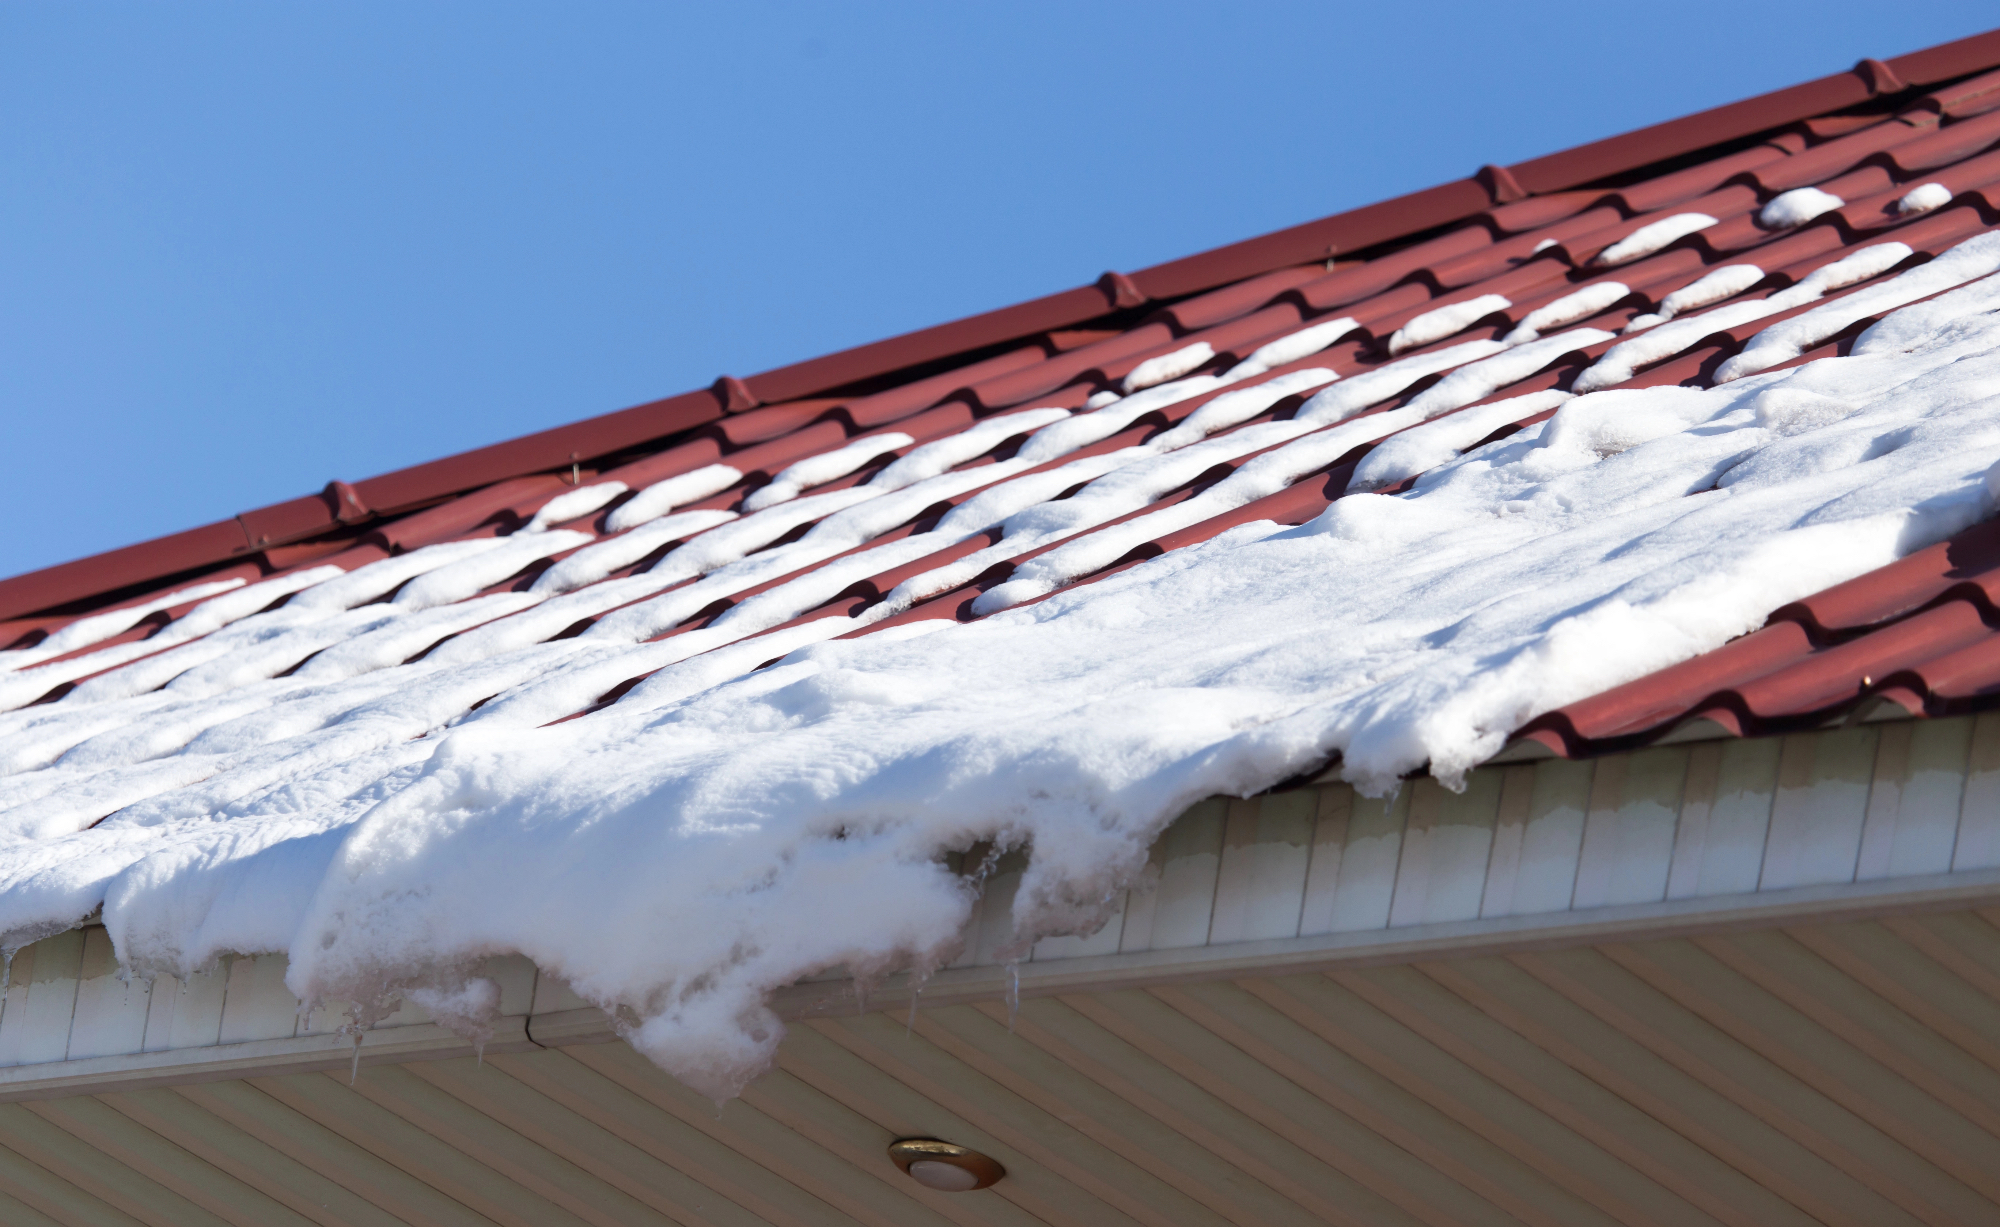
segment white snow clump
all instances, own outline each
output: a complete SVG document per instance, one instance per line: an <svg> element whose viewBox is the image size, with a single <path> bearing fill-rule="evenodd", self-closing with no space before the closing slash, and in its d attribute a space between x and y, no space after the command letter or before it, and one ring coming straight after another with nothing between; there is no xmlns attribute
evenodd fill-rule
<svg viewBox="0 0 2000 1227"><path fill-rule="evenodd" d="M1499 294L1484 294L1471 299L1448 304L1420 314L1392 333L1386 351L1392 355L1423 346L1460 332L1478 319L1509 308L1512 302Z"/></svg>
<svg viewBox="0 0 2000 1227"><path fill-rule="evenodd" d="M1846 202L1839 197L1815 187L1802 187L1781 193L1763 206L1758 215L1758 224L1771 229L1783 229L1797 227L1827 212L1843 207Z"/></svg>
<svg viewBox="0 0 2000 1227"><path fill-rule="evenodd" d="M1953 193L1945 184L1931 181L1912 189L1897 200L1896 209L1901 215L1912 215L1932 211L1950 202L1953 198Z"/></svg>
<svg viewBox="0 0 2000 1227"><path fill-rule="evenodd" d="M1670 216L1642 227L1621 240L1608 246L1589 262L1595 266L1613 266L1630 262L1654 253L1687 235L1718 224L1718 219L1704 213L1690 212Z"/></svg>

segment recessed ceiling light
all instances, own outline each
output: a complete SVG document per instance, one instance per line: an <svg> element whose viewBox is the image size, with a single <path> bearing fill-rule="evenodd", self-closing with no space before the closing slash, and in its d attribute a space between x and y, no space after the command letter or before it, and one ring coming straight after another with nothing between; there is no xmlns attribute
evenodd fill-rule
<svg viewBox="0 0 2000 1227"><path fill-rule="evenodd" d="M889 1146L889 1155L899 1168L926 1187L944 1192L965 1192L990 1186L1005 1175L1005 1170L997 1161L976 1151L934 1139L917 1138L896 1141Z"/></svg>

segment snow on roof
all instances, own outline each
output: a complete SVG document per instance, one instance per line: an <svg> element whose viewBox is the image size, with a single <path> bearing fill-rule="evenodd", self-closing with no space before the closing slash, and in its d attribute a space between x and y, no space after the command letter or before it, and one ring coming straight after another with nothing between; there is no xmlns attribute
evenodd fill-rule
<svg viewBox="0 0 2000 1227"><path fill-rule="evenodd" d="M955 364L761 405L749 385L725 380L712 417L639 445L624 441L387 516L367 510L408 474L336 489L303 537L142 581L96 560L105 595L19 619L0 663L0 926L13 946L100 909L122 959L139 974L192 972L226 952L288 951L292 988L305 1000L355 1001L364 1024L400 993L471 1029L491 1002L467 969L489 953L521 952L624 1020L632 1042L692 1085L725 1096L767 1063L782 1027L762 1003L773 989L837 964L865 977L948 962L979 881L950 858L978 846L1032 849L1015 914L1024 935L1087 929L1136 873L1162 824L1203 796L1252 793L1330 764L1377 795L1419 769L1451 782L1522 734L1569 754L1657 735L1750 672L1659 684L1758 640L1770 615L1908 568L1991 514L2000 443L2000 95L1969 82L1922 94L1870 69L1871 91L1661 171L1531 194L1510 170L1483 175L1484 203L1438 233L1333 261L1317 254L1236 274L1151 308L1130 279L1110 279L1087 326L977 340ZM1801 714L1862 700L1895 659L1870 674Z"/></svg>

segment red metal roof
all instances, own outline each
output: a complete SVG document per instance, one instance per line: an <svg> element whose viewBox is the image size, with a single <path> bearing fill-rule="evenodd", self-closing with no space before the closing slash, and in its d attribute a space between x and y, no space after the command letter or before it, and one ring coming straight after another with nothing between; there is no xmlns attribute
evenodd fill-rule
<svg viewBox="0 0 2000 1227"><path fill-rule="evenodd" d="M1594 282L1616 279L1631 293L1575 323L1614 331L1716 266L1753 260L1768 276L1742 296L1768 295L1856 248L1892 239L1911 246L1917 263L2000 221L2000 34L1999 30L1512 166L1485 166L1473 177L1022 304L580 422L241 514L233 519L0 582L0 647L28 646L83 614L139 604L200 581L263 578L315 564L350 568L428 544L510 533L574 486L616 479L635 489L721 461L745 473L740 483L693 506L732 509L789 464L892 430L912 437L854 473L813 489L827 492L866 481L896 456L1010 409L1076 407L1123 382L1141 363L1205 341L1215 353L1201 369L1223 369L1273 340L1323 319L1351 315L1362 328L1293 367L1330 366L1346 378L1381 366L1394 331L1439 307L1500 293L1512 304L1429 344L1429 350L1508 333L1531 312ZM1699 717L1744 734L1811 726L1890 703L1914 713L1960 712L2000 692L2000 648L1987 624L2000 619L2000 530L1990 525L1774 614L1768 627L1707 655L1537 720L1523 734L1567 755L1640 744ZM1136 546L1099 576L1255 519L1303 523L1341 495L1363 448L1316 475L1249 505ZM1780 314L1717 333L1629 380L1631 386L1708 382L1717 366ZM800 620L845 616L874 604L902 579L993 543L986 535L853 584ZM1698 211L1718 221L1612 270L1592 262L1614 244L1660 219ZM1143 441L1185 420L1224 388L1158 409L1047 468ZM1800 227L1772 231L1755 214L1782 191L1818 186L1846 202ZM1569 384L1612 345L1606 341L1564 354L1478 403ZM892 620L970 614L971 599L1005 579L1021 556ZM1911 216L1894 207L1904 192L1931 181L1945 185L1950 203ZM1251 457L1195 478L1132 516L1190 498ZM139 643L186 610L158 610L110 642ZM605 538L615 503L565 526ZM869 545L927 529L946 508L939 504ZM523 589L560 555L535 563L487 591ZM1283 398L1252 422L1288 416L1305 394ZM1799 360L1839 352L1858 326ZM968 464L1009 456L1018 439ZM714 618L710 608L668 635ZM794 575L736 595L739 602Z"/></svg>

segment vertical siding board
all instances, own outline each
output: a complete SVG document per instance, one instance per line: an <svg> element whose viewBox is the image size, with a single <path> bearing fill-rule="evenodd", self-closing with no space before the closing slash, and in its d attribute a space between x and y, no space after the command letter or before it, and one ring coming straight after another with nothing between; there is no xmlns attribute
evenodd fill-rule
<svg viewBox="0 0 2000 1227"><path fill-rule="evenodd" d="M1618 810L1623 798L1624 777L1630 765L1630 755L1614 755L1597 760L1597 769L1592 778L1581 846L1579 850L1572 894L1567 902L1570 907L1594 906L1608 895L1610 874L1618 843Z"/></svg>
<svg viewBox="0 0 2000 1227"><path fill-rule="evenodd" d="M1775 889L1853 881L1856 870L1879 731L1873 728L1854 728L1788 738L1781 761L1780 786L1773 807L1761 889Z"/></svg>
<svg viewBox="0 0 2000 1227"><path fill-rule="evenodd" d="M1125 951L1199 946L1207 942L1223 841L1227 803L1214 799L1199 803L1168 827L1154 847L1158 877L1150 890L1135 892L1121 950ZM1151 914L1142 934L1130 921L1137 917L1142 893Z"/></svg>
<svg viewBox="0 0 2000 1227"><path fill-rule="evenodd" d="M1213 944L1292 937L1297 935L1316 822L1316 791L1296 790L1230 803L1209 942Z"/></svg>
<svg viewBox="0 0 2000 1227"><path fill-rule="evenodd" d="M168 1041L181 984L177 978L161 975L155 977L149 984L147 1012L141 1046L142 1051L162 1050L171 1046Z"/></svg>
<svg viewBox="0 0 2000 1227"><path fill-rule="evenodd" d="M1153 918L1151 949L1198 947L1208 941L1227 815L1227 802L1212 800L1197 805L1169 829Z"/></svg>
<svg viewBox="0 0 2000 1227"><path fill-rule="evenodd" d="M1953 849L1957 839L1975 722L1961 719L1917 722L1912 729L1908 778L1902 790L1888 874L1892 877L1948 872L1952 865Z"/></svg>
<svg viewBox="0 0 2000 1227"><path fill-rule="evenodd" d="M221 1043L292 1037L298 1029L298 1001L283 984L289 961L282 954L265 954L232 959L226 979L219 1035Z"/></svg>
<svg viewBox="0 0 2000 1227"><path fill-rule="evenodd" d="M1566 910L1570 906L1578 874L1579 858L1592 792L1600 766L1599 762L1552 759L1537 763L1528 819L1524 827L1510 915L1538 914Z"/></svg>
<svg viewBox="0 0 2000 1227"><path fill-rule="evenodd" d="M1701 896L1751 892L1757 888L1778 780L1782 743L1777 739L1727 741L1721 748L1714 799L1710 806L1694 894Z"/></svg>
<svg viewBox="0 0 2000 1227"><path fill-rule="evenodd" d="M1349 816L1347 842L1342 854L1337 886L1334 895L1330 933L1384 928L1387 924L1413 788L1406 785L1390 797L1380 800L1356 797Z"/></svg>
<svg viewBox="0 0 2000 1227"><path fill-rule="evenodd" d="M1423 777L1404 787L1409 796L1408 813L1403 833L1401 854L1396 868L1388 924L1392 927L1423 923L1428 906L1435 831L1441 820L1447 793L1434 779Z"/></svg>
<svg viewBox="0 0 2000 1227"><path fill-rule="evenodd" d="M7 961L5 994L0 999L0 1066L23 1064L19 1052L28 1035L27 1002L38 952L36 943L18 949Z"/></svg>
<svg viewBox="0 0 2000 1227"><path fill-rule="evenodd" d="M2000 713L1990 713L1977 717L1972 731L1968 773L1965 780L1963 804L1951 869L1959 871L2000 866Z"/></svg>
<svg viewBox="0 0 2000 1227"><path fill-rule="evenodd" d="M1166 832L1162 832L1148 850L1148 862L1141 882L1128 891L1118 947L1121 953L1142 951L1151 948L1153 921L1158 899L1158 886L1164 869ZM981 900L975 907L983 905Z"/></svg>
<svg viewBox="0 0 2000 1227"><path fill-rule="evenodd" d="M1624 799L1619 812L1620 845L1623 850L1612 878L1610 901L1617 903L1657 902L1664 898L1689 761L1689 751L1681 746L1643 751L1633 755L1627 774Z"/></svg>
<svg viewBox="0 0 2000 1227"><path fill-rule="evenodd" d="M1888 724L1883 726L1855 878L1865 880L1947 872L1951 867L1970 753L1973 722L1961 719Z"/></svg>
<svg viewBox="0 0 2000 1227"><path fill-rule="evenodd" d="M1679 821L1676 830L1666 892L1668 900L1689 898L1697 895L1710 824L1718 796L1724 748L1721 744L1711 742L1691 747Z"/></svg>
<svg viewBox="0 0 2000 1227"><path fill-rule="evenodd" d="M1492 847L1481 897L1480 913L1482 917L1511 916L1521 864L1526 827L1531 816L1536 774L1534 766L1518 765L1505 768L1500 773L1499 797L1495 820Z"/></svg>
<svg viewBox="0 0 2000 1227"><path fill-rule="evenodd" d="M1624 757L1611 772L1612 759L1600 766L1598 787L1594 787L1577 879L1574 907L1583 908L1658 901L1664 899L1689 754L1684 748L1670 747L1641 751ZM1614 788L1610 775L1618 777Z"/></svg>
<svg viewBox="0 0 2000 1227"><path fill-rule="evenodd" d="M178 980L162 976L155 981L145 1040L147 1052L207 1046L218 1042L229 963L225 960L216 967Z"/></svg>
<svg viewBox="0 0 2000 1227"><path fill-rule="evenodd" d="M1468 773L1463 791L1447 795L1438 822L1432 832L1430 888L1425 910L1425 921L1433 923L1476 919L1480 914L1492 853L1504 777L1503 771L1489 769Z"/></svg>
<svg viewBox="0 0 2000 1227"><path fill-rule="evenodd" d="M150 985L121 976L110 936L101 926L85 930L75 1010L67 1053L69 1060L141 1051L150 1005Z"/></svg>
<svg viewBox="0 0 2000 1227"><path fill-rule="evenodd" d="M14 959L4 1015L0 1015L0 1065L36 1064L63 1060L67 1050L84 945L83 931L71 930L42 940L22 950Z"/></svg>
<svg viewBox="0 0 2000 1227"><path fill-rule="evenodd" d="M1218 870L1213 913L1208 940L1210 944L1243 940L1246 913L1252 906L1260 852L1261 797L1227 799L1225 803L1224 838Z"/></svg>
<svg viewBox="0 0 2000 1227"><path fill-rule="evenodd" d="M1910 723L1899 722L1884 727L1880 732L1855 871L1856 880L1872 880L1888 877L1903 789L1908 780L1912 730Z"/></svg>
<svg viewBox="0 0 2000 1227"><path fill-rule="evenodd" d="M1299 931L1302 936L1322 935L1333 931L1335 899L1355 796L1351 785L1331 784L1318 788L1313 842L1302 906Z"/></svg>

